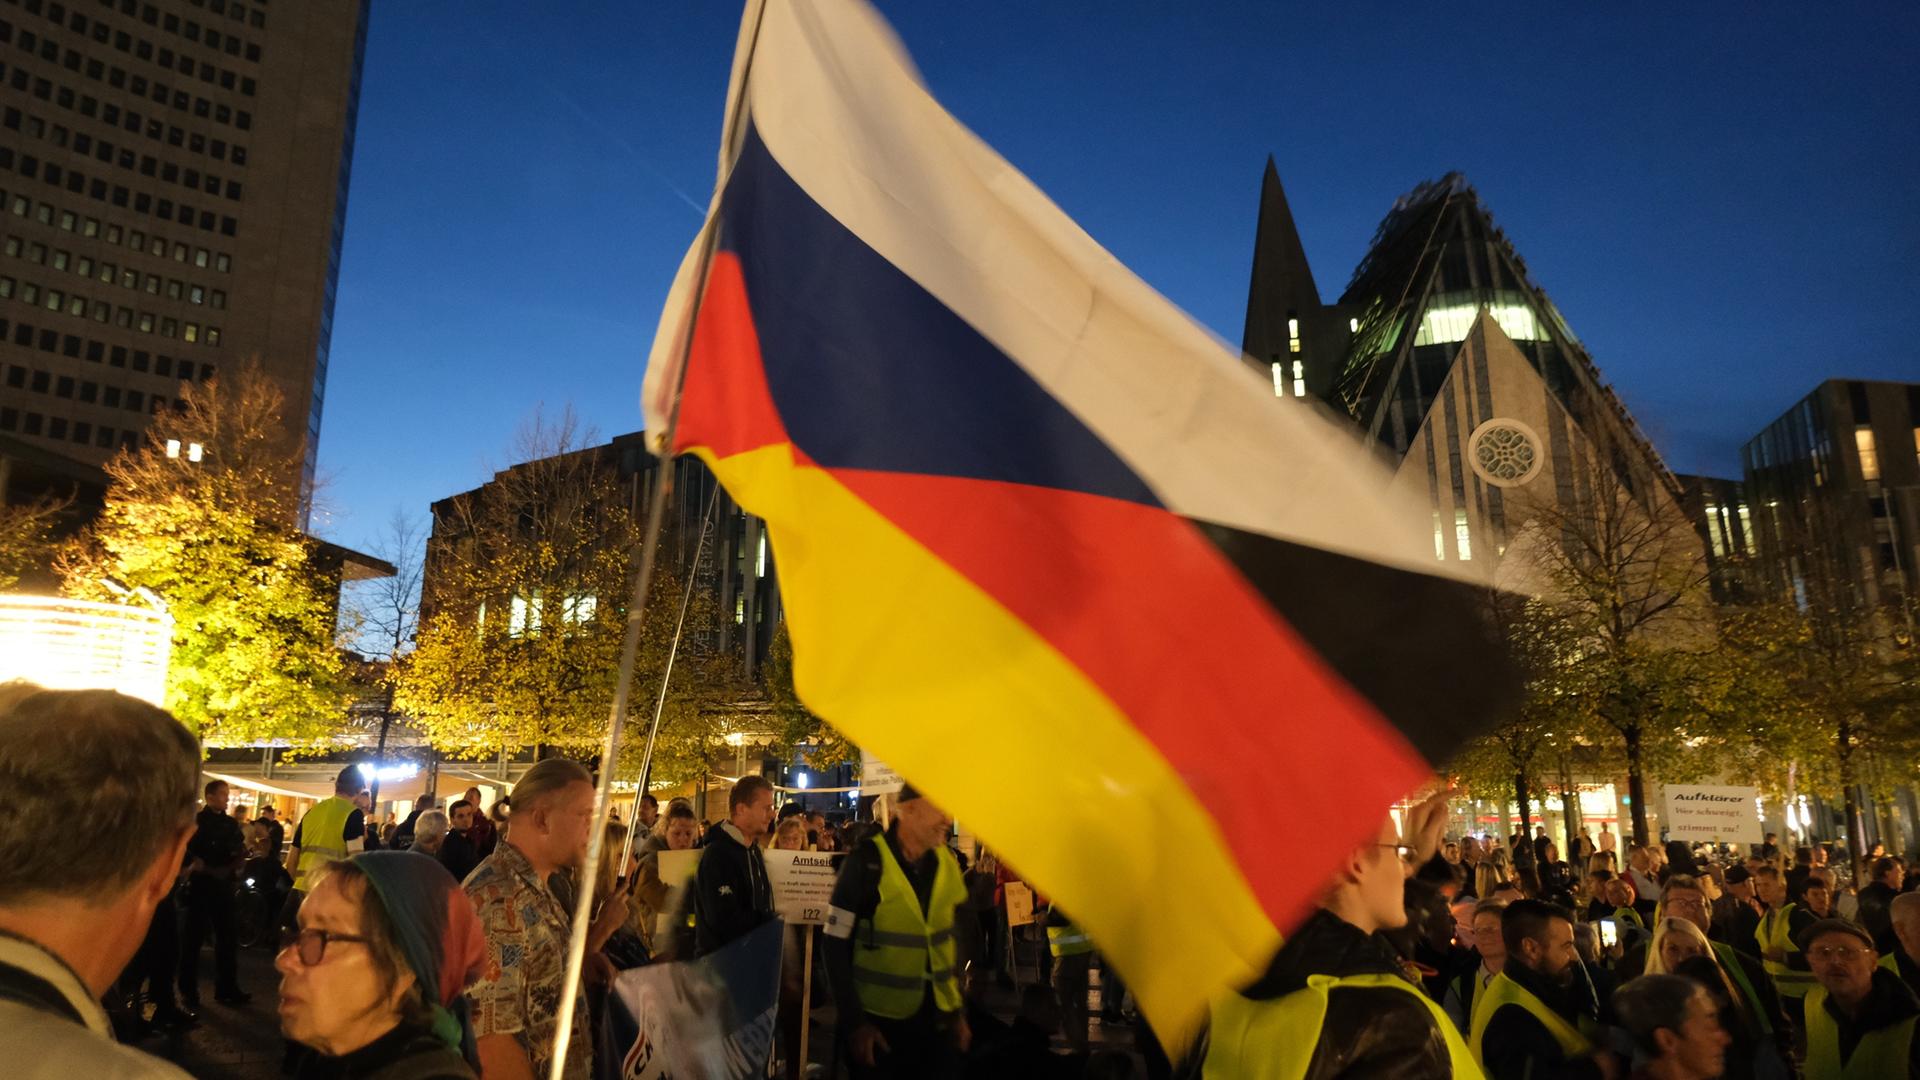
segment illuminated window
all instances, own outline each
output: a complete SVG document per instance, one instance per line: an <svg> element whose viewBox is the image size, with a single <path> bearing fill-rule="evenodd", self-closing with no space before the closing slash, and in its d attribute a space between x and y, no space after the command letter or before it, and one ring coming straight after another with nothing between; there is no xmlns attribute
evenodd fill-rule
<svg viewBox="0 0 1920 1080"><path fill-rule="evenodd" d="M1350 318L1350 333L1357 333L1359 329L1359 320L1357 318Z"/></svg>
<svg viewBox="0 0 1920 1080"><path fill-rule="evenodd" d="M1304 362L1296 359L1292 364L1292 376L1293 394L1297 397L1303 397L1305 393Z"/></svg>
<svg viewBox="0 0 1920 1080"><path fill-rule="evenodd" d="M1470 561L1472 556L1471 551L1471 542L1467 511L1463 508L1457 508L1455 514L1455 538L1458 557L1461 561Z"/></svg>
<svg viewBox="0 0 1920 1080"><path fill-rule="evenodd" d="M1276 360L1271 364L1274 392L1277 397L1284 397L1286 393L1285 369L1282 362Z"/></svg>
<svg viewBox="0 0 1920 1080"><path fill-rule="evenodd" d="M576 596L570 596L563 598L561 613L562 623L577 625L593 620L597 612L597 597L591 594Z"/></svg>
<svg viewBox="0 0 1920 1080"><path fill-rule="evenodd" d="M763 530L760 535L756 559L755 577L764 577L766 573L766 568L768 548L768 534Z"/></svg>
<svg viewBox="0 0 1920 1080"><path fill-rule="evenodd" d="M1299 329L1299 319L1289 316L1288 323L1289 353L1299 353L1302 349L1301 339Z"/></svg>
<svg viewBox="0 0 1920 1080"><path fill-rule="evenodd" d="M509 627L509 635L513 637L528 636L538 634L541 628L541 618L542 600L540 590L535 590L530 598L516 595L511 600Z"/></svg>
<svg viewBox="0 0 1920 1080"><path fill-rule="evenodd" d="M1436 509L1433 513L1433 530L1436 559L1443 561L1446 553L1444 533L1440 512Z"/></svg>
<svg viewBox="0 0 1920 1080"><path fill-rule="evenodd" d="M1726 553L1723 531L1724 527L1721 516L1721 508L1713 504L1706 504L1706 512L1708 531L1712 550L1715 557L1724 557Z"/></svg>
<svg viewBox="0 0 1920 1080"><path fill-rule="evenodd" d="M1737 509L1737 513L1743 535L1745 551L1749 555L1756 555L1756 544L1748 506L1742 502ZM1920 433L1917 433L1917 441L1920 441Z"/></svg>
<svg viewBox="0 0 1920 1080"><path fill-rule="evenodd" d="M1472 291L1441 294L1424 310L1414 344L1418 346L1463 341L1480 311L1485 307L1509 338L1518 341L1544 341L1550 338L1521 293L1510 291L1496 291L1490 301Z"/></svg>
<svg viewBox="0 0 1920 1080"><path fill-rule="evenodd" d="M1870 426L1862 425L1855 428L1856 447L1859 455L1862 479L1868 481L1874 481L1880 479L1880 472L1874 435Z"/></svg>

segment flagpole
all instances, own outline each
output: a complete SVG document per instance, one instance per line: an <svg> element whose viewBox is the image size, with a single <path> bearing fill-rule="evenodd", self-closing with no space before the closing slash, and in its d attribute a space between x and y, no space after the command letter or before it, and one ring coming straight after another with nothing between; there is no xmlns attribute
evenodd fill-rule
<svg viewBox="0 0 1920 1080"><path fill-rule="evenodd" d="M664 705L690 605L697 581L708 532L721 489L717 481L708 501L707 509L703 516L692 565L661 681L645 747L636 790L644 796L649 781L651 761L664 710ZM634 826L628 829L618 866L623 876L629 863L639 829L637 795Z"/></svg>
<svg viewBox="0 0 1920 1080"><path fill-rule="evenodd" d="M648 594L655 567L671 477L671 464L686 375L706 291L707 279L720 234L716 215L706 220L691 302L661 446L661 456L645 528L640 567L634 580L613 703L600 763L593 818L585 860L580 870L557 1018L549 1080L563 1080L572 1029L571 1019L578 1000L592 909L592 887L603 854L605 828L611 809L611 789ZM754 21L734 98L727 107L728 125L723 144L729 176L737 155L740 128L747 110L747 92L767 0L752 0ZM724 190L727 177L722 177L716 190Z"/></svg>

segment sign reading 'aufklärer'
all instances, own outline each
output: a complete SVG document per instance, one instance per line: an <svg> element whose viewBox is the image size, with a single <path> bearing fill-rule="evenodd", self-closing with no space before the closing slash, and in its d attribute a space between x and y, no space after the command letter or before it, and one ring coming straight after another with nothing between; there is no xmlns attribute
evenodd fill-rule
<svg viewBox="0 0 1920 1080"><path fill-rule="evenodd" d="M1665 784L1666 817L1665 826L1669 839L1693 842L1702 841L1718 843L1760 843L1763 839L1761 823L1756 808L1757 790L1751 787Z"/></svg>

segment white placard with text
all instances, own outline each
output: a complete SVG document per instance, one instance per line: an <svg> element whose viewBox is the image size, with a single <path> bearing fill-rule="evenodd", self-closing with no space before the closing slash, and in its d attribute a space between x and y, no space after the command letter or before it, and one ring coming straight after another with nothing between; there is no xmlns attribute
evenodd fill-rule
<svg viewBox="0 0 1920 1080"><path fill-rule="evenodd" d="M788 925L826 925L828 909L843 853L768 849L763 854L768 877L772 886L775 910Z"/></svg>
<svg viewBox="0 0 1920 1080"><path fill-rule="evenodd" d="M1688 842L1736 843L1759 843L1763 841L1763 830L1756 806L1757 789L1751 787L1667 784L1665 788L1666 815L1665 828L1670 839Z"/></svg>

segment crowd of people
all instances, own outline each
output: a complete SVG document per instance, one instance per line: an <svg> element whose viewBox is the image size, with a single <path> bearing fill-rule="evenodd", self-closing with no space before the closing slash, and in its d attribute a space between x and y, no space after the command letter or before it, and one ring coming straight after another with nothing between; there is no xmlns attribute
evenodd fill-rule
<svg viewBox="0 0 1920 1080"><path fill-rule="evenodd" d="M1266 1075L1254 1063L1282 1040L1273 1026L1303 1015L1322 1016L1318 1032L1294 1032L1292 1076L1490 1077L1494 1080L1645 1077L1660 1080L1803 1076L1813 1080L1920 1077L1920 878L1903 858L1874 850L1855 882L1824 845L1782 852L1774 836L1748 850L1680 844L1622 846L1611 832L1575 837L1571 864L1546 835L1444 839L1444 802L1437 797L1412 811L1405 839L1387 822L1378 843L1355 850L1315 916L1282 946L1265 978L1215 1008L1206 1043L1193 1062L1194 1076Z"/></svg>
<svg viewBox="0 0 1920 1080"><path fill-rule="evenodd" d="M806 1004L830 1007L833 1064L857 1079L888 1077L1209 1077L1774 1078L1920 1078L1920 879L1900 856L1876 852L1853 873L1827 848L1652 846L1575 836L1568 861L1546 835L1445 839L1445 797L1427 799L1352 852L1256 981L1211 1003L1201 1038L1170 1061L1083 927L1040 896L1030 929L1009 903L1018 874L989 852L960 853L948 814L909 785L895 796L885 825L780 807L769 781L750 775L733 784L722 819L703 825L690 803L641 797L630 821L609 823L601 872L580 877L596 815L594 777L576 761L538 761L500 802L483 810L476 790L443 807L427 796L390 833L374 828L357 766L296 822L236 819L224 781L202 782L196 741L164 711L121 694L0 685L0 693L0 1038L9 1077L179 1077L177 1068L117 1040L109 1003L143 999L156 1026L189 1024L199 1007L199 952L212 940L215 1003L245 1005L236 965L235 898L276 867L284 871L276 1003L289 1074L306 1077L447 1080L545 1077L565 1029L564 1077L594 1076L594 1023L621 969L711 955L777 919L767 849L844 852L821 934L785 929L775 1071L794 1080L811 1075L797 1050ZM590 889L583 1005L563 1016L561 990L576 898ZM1093 971L1100 971L1101 1024L1132 1028L1134 1052L1088 1039ZM1017 987L1010 934L1034 944L1042 977ZM663 872L663 854L699 849L688 882ZM75 819L97 826L50 844ZM1018 1011L987 1007L997 987Z"/></svg>

